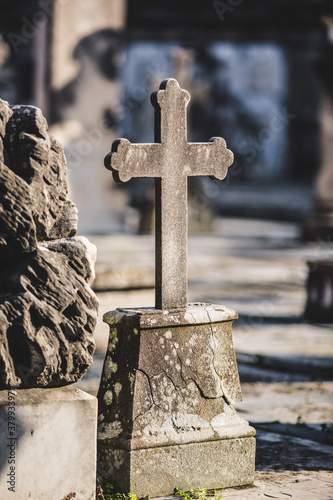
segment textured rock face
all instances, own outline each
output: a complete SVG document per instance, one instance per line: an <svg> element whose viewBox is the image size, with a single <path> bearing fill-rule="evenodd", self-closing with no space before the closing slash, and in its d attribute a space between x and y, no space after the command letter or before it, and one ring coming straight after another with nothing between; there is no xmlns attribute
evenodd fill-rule
<svg viewBox="0 0 333 500"><path fill-rule="evenodd" d="M11 387L49 387L69 384L79 380L91 363L94 350L93 331L96 323L98 302L90 287L94 274L95 248L83 237L74 237L77 225L77 211L73 203L67 199L66 162L61 145L47 133L47 123L39 109L31 106L9 106L0 99L0 340L0 389Z"/></svg>

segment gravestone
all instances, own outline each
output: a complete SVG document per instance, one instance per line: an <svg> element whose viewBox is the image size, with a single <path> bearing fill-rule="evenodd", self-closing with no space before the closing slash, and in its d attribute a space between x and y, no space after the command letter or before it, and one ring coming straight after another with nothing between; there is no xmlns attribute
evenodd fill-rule
<svg viewBox="0 0 333 500"><path fill-rule="evenodd" d="M125 492L131 491L140 496L159 496L171 494L176 486L185 489L204 486L208 488L249 484L253 482L255 448L254 429L235 412L232 404L242 399L232 336L232 323L237 317L237 313L222 306L205 304L187 304L187 176L206 175L223 180L234 158L222 138L213 138L207 143L188 143L186 135L186 108L190 95L180 88L176 80L170 79L162 82L158 91L153 93L151 98L155 111L155 144L132 144L125 139L116 140L104 164L112 170L115 181L126 182L132 177L156 177L156 307L144 309L118 309L105 314L103 319L110 327L110 335L99 392L98 467L100 476Z"/></svg>
<svg viewBox="0 0 333 500"><path fill-rule="evenodd" d="M75 236L78 217L76 207L67 197L66 162L61 145L47 132L47 124L39 109L32 106L10 106L0 99L0 377L0 497L6 499L12 496L19 500L49 498L60 499L73 492L79 500L95 499L97 399L70 385L81 378L91 364L95 347L93 333L97 317L98 301L90 286L94 278L95 247L84 238Z"/></svg>

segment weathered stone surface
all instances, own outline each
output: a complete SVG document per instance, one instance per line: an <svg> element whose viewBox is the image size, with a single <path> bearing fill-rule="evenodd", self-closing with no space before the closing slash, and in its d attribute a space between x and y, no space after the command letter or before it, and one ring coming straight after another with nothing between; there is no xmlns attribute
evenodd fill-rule
<svg viewBox="0 0 333 500"><path fill-rule="evenodd" d="M185 449L176 453L187 457L185 461L190 464L191 448L185 447L191 443L212 443L213 448L229 449L230 444L217 444L251 438L256 431L233 410L232 404L241 400L241 394L231 329L232 321L238 316L235 312L221 306L201 304L177 310L165 311L150 309L121 309L105 314L104 319L110 326L110 337L99 392L98 461L101 475L112 482L120 481L120 474L131 478L129 485L136 484L137 469L144 470L143 477L147 477L150 461L154 462L159 452L156 448L184 445ZM150 495L168 494L178 484L172 472L176 459L155 466L170 475L167 488L158 489L159 478L156 474ZM184 468L182 477L186 476L193 487L196 482L206 484L203 472L207 467L207 461L193 484L193 475ZM142 467L134 468L132 458L136 456L132 451L147 450ZM118 471L115 458L117 454L126 462ZM252 473L244 472L245 481L251 482ZM239 461L240 478L243 473L241 461ZM244 484L244 482L235 482L231 484ZM250 471L252 465L246 464ZM252 443L250 447L254 454Z"/></svg>
<svg viewBox="0 0 333 500"><path fill-rule="evenodd" d="M219 489L220 488L252 484L254 480L255 456L255 437L246 437L206 442L132 450L115 449L106 451L106 456L105 466L110 468L107 475L113 478L114 485L122 491L135 492L139 498L147 495L151 497L159 497L172 494L175 487L180 487L185 491L195 488Z"/></svg>
<svg viewBox="0 0 333 500"><path fill-rule="evenodd" d="M61 500L72 492L77 500L94 500L96 480L96 449L97 403L96 398L74 387L63 387L50 389L24 389L0 391L0 499L7 500L13 497L17 500ZM15 415L15 420L8 420L9 407ZM8 483L10 479L9 473L12 477L12 484ZM7 489L13 486L13 490Z"/></svg>
<svg viewBox="0 0 333 500"><path fill-rule="evenodd" d="M105 166L113 172L114 179L118 182L127 182L133 177L155 177L156 195L156 228L155 232L156 236L156 309L186 307L187 302L187 180L189 176L208 176L221 180L227 175L228 168L233 162L233 153L227 149L224 139L217 137L211 138L208 143L187 143L187 132L186 108L191 97L186 90L180 89L178 82L174 78L162 81L159 90L151 94L151 99L155 112L155 144L132 144L126 139L119 139L113 142L111 153L105 157Z"/></svg>
<svg viewBox="0 0 333 500"><path fill-rule="evenodd" d="M0 99L0 197L0 388L13 387L49 387L69 384L78 380L91 364L94 347L93 332L96 321L98 301L90 287L94 274L95 247L84 238L74 237L77 225L77 212L73 203L67 199L66 162L61 145L48 134L46 122L39 109L29 106L9 106Z"/></svg>
<svg viewBox="0 0 333 500"><path fill-rule="evenodd" d="M119 323L124 315L132 316L135 322L137 327L143 328L157 328L167 326L185 326L198 324L215 323L234 320L238 318L237 312L224 306L201 303L190 304L185 308L166 310L161 310L150 308L120 308L116 310L105 313L103 319L107 324L111 325Z"/></svg>
<svg viewBox="0 0 333 500"><path fill-rule="evenodd" d="M4 138L4 147L6 152L5 165L28 185L31 200L29 210L36 228L37 237L39 241L75 235L77 226L75 217L71 227L64 228L61 223L63 221L67 227L68 221L68 212L70 205L72 211L76 211L75 207L67 199L66 160L61 146L47 131L47 123L40 110L32 106L12 106L13 114L7 125L6 134Z"/></svg>

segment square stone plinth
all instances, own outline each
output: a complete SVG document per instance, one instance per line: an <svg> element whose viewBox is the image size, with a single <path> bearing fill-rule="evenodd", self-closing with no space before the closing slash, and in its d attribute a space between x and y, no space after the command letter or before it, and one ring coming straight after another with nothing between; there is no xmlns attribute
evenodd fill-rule
<svg viewBox="0 0 333 500"><path fill-rule="evenodd" d="M73 386L68 387L47 389L25 389L0 391L0 499L7 500L11 498L18 500L61 500L70 493L76 493L75 500L95 500L96 476L96 439L97 417L97 399Z"/></svg>
<svg viewBox="0 0 333 500"><path fill-rule="evenodd" d="M309 270L307 282L307 299L305 311L305 315L308 320L323 323L333 323L333 259L317 260L319 259L307 262Z"/></svg>
<svg viewBox="0 0 333 500"><path fill-rule="evenodd" d="M232 338L232 322L238 316L235 312L222 306L196 304L183 309L167 311L152 309L117 310L106 314L103 319L110 325L110 337L99 392L98 459L98 469L101 476L126 493L131 491L139 496L156 496L172 494L174 488L215 487L243 485L253 483L255 446L254 429L244 420L238 416L232 405L242 400L236 360Z"/></svg>
<svg viewBox="0 0 333 500"><path fill-rule="evenodd" d="M208 489L237 486L252 484L254 479L255 451L255 438L250 438L225 439L217 441L132 450L106 449L100 448L99 456L105 458L114 464L112 476L113 484L122 491L133 492L139 497L147 496L154 497L159 497L172 494L174 489L179 487L186 491L191 489L204 487Z"/></svg>
<svg viewBox="0 0 333 500"><path fill-rule="evenodd" d="M255 437L228 439L207 442L133 450L107 449L103 450L103 445L99 451L99 457L103 456L113 465L112 482L120 491L133 492L138 496L160 497L172 494L175 487L180 487L185 491L199 487L205 487L209 489L238 486L252 484L254 480L255 454Z"/></svg>

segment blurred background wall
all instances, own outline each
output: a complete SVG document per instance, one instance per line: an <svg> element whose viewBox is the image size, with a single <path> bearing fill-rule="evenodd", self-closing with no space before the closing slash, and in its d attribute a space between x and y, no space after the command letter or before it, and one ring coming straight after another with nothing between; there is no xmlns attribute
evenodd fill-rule
<svg viewBox="0 0 333 500"><path fill-rule="evenodd" d="M333 146L332 79L333 6L331 0L171 0L159 3L151 0L19 0L0 0L0 97L11 103L29 103L41 107L53 133L66 148L72 199L79 208L81 233L107 233L117 231L148 231L153 227L153 180L132 180L128 185L117 186L103 166L103 159L115 137L124 136L134 142L153 142L153 109L148 98L163 78L174 77L192 96L189 108L189 141L206 141L213 136L223 136L236 156L226 181L216 182L206 179L190 179L190 228L194 231L206 231L211 227L214 214L299 221L305 238L331 237L333 224Z"/></svg>

